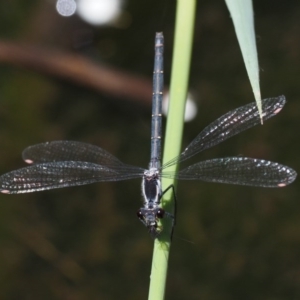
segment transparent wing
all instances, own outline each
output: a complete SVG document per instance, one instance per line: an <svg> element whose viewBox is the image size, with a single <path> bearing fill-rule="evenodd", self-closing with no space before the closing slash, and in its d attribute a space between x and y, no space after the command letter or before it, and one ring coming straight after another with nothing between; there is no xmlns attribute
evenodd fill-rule
<svg viewBox="0 0 300 300"><path fill-rule="evenodd" d="M282 187L291 183L296 179L297 173L293 169L275 162L245 157L228 157L226 158L220 158L203 161L192 165L180 171L176 174L165 172L163 173L162 177L175 178L186 180L198 180L231 184L266 187Z"/></svg>
<svg viewBox="0 0 300 300"><path fill-rule="evenodd" d="M238 108L227 113L216 120L206 127L187 147L178 157L176 157L162 166L162 169L169 167L177 162L181 162L189 158L202 151L220 143L221 142L239 133L260 123L261 121L255 102ZM280 97L264 99L262 101L263 120L265 121L278 113L284 106L286 101L284 96L278 96Z"/></svg>
<svg viewBox="0 0 300 300"><path fill-rule="evenodd" d="M10 172L0 176L0 192L9 194L26 193L72 186L84 185L96 182L109 181L117 181L141 177L143 173L143 169L135 168L128 172L121 168L118 170L88 162L68 161L63 161L61 162L51 162L33 165Z"/></svg>
<svg viewBox="0 0 300 300"><path fill-rule="evenodd" d="M95 163L104 166L123 166L124 164L119 160L108 152L101 148L90 144L73 141L51 141L53 142L48 142L34 145L26 148L22 154L23 160L28 163L39 163L61 161L79 161Z"/></svg>

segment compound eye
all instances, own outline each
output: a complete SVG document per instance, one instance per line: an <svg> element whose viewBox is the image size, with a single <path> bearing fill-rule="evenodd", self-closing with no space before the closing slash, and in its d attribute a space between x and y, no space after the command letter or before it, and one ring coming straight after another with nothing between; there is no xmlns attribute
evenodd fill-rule
<svg viewBox="0 0 300 300"><path fill-rule="evenodd" d="M163 209L159 209L156 214L157 217L161 219L162 218L164 217L165 211Z"/></svg>
<svg viewBox="0 0 300 300"><path fill-rule="evenodd" d="M143 219L143 214L140 208L137 212L137 216L139 219Z"/></svg>

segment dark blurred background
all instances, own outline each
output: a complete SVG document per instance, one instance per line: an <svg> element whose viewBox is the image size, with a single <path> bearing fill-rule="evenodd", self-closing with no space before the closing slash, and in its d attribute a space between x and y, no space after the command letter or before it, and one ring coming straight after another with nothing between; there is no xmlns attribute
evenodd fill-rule
<svg viewBox="0 0 300 300"><path fill-rule="evenodd" d="M104 148L126 163L147 167L150 148L151 86L153 66L153 44L155 31L165 31L165 77L166 89L169 84L174 28L175 1L153 1L124 0L115 19L108 24L94 25L77 13L67 18L57 13L55 1L13 0L0 2L0 172L4 173L25 166L21 158L21 151L30 145L53 140L73 140L91 143ZM106 183L21 195L1 195L0 208L0 299L147 299L153 242L136 217L136 212L141 204L140 180ZM207 300L248 299L300 299L300 189L297 181L284 189L266 189L198 182L181 182L178 186L178 217L174 240L172 245L166 293L166 299L203 299ZM254 1L256 32L261 72L261 84L263 98L285 94L288 103L278 116L199 155L196 160L226 156L241 155L277 161L299 170L300 86L300 1L267 0ZM198 3L190 81L189 86L198 107L198 116L185 126L183 146L187 145L206 125L228 111L254 100L230 16L224 1L205 0Z"/></svg>

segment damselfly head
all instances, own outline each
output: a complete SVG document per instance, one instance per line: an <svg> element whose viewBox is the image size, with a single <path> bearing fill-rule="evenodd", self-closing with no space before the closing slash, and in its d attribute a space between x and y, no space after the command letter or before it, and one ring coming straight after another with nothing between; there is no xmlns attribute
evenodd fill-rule
<svg viewBox="0 0 300 300"><path fill-rule="evenodd" d="M161 208L150 208L152 209L146 208L140 208L137 213L137 215L140 220L147 228L152 238L154 239L158 237L162 230L162 226L159 226L158 223L159 219L162 219L165 213L165 211Z"/></svg>

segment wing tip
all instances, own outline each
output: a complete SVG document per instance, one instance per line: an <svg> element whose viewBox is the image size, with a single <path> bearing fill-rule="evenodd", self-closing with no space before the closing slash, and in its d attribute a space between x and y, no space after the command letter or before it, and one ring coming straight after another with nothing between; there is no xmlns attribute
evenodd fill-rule
<svg viewBox="0 0 300 300"><path fill-rule="evenodd" d="M290 168L288 170L289 176L287 177L281 182L276 186L280 187L284 187L294 182L297 177L297 172L294 170Z"/></svg>
<svg viewBox="0 0 300 300"><path fill-rule="evenodd" d="M5 194L11 194L11 191L6 189L2 189L1 191L0 189L0 193Z"/></svg>
<svg viewBox="0 0 300 300"><path fill-rule="evenodd" d="M24 159L24 161L28 164L33 164L34 161L30 159Z"/></svg>
<svg viewBox="0 0 300 300"><path fill-rule="evenodd" d="M284 95L280 95L282 96L278 96L278 97L274 99L278 99L277 100L275 107L274 114L278 114L282 109L283 107L286 103L286 99Z"/></svg>

